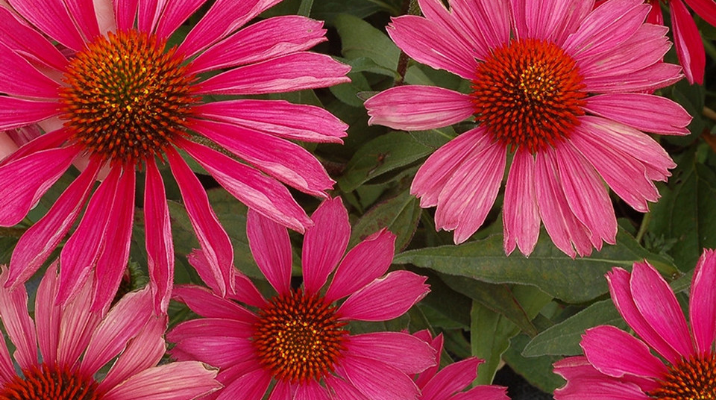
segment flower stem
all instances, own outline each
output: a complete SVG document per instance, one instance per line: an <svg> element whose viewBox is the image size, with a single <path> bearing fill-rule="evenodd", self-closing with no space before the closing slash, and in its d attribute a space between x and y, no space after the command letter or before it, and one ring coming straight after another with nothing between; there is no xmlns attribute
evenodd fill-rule
<svg viewBox="0 0 716 400"><path fill-rule="evenodd" d="M644 216L636 236L635 238L637 242L641 244L644 235L645 235L649 225L651 218L652 214L648 211Z"/></svg>
<svg viewBox="0 0 716 400"><path fill-rule="evenodd" d="M410 58L405 52L401 50L401 51L397 67L397 71L399 76L395 81L395 85L399 85L403 84L408 64ZM403 9L401 15L420 15L420 8L417 0L405 0L403 5Z"/></svg>

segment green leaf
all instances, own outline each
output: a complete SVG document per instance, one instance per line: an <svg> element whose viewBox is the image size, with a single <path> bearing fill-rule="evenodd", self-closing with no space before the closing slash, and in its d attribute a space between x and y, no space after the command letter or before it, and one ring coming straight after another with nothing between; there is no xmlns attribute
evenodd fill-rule
<svg viewBox="0 0 716 400"><path fill-rule="evenodd" d="M549 393L553 392L557 388L565 384L565 380L553 373L553 363L559 360L561 357L546 356L531 358L526 358L521 355L524 346L529 342L530 338L525 334L521 334L514 337L510 340L510 346L503 356L506 363L518 374L525 378L529 383L543 391Z"/></svg>
<svg viewBox="0 0 716 400"><path fill-rule="evenodd" d="M397 235L395 247L396 251L400 251L406 247L410 242L417 227L421 213L421 209L419 205L419 201L406 190L395 197L379 203L366 212L353 227L349 247L351 248L371 234L385 227L390 231Z"/></svg>
<svg viewBox="0 0 716 400"><path fill-rule="evenodd" d="M545 330L531 340L525 347L521 354L527 357L535 357L548 355L559 356L566 356L583 354L579 344L586 329L600 325L613 325L623 329L628 328L610 298L593 304L571 317Z"/></svg>
<svg viewBox="0 0 716 400"><path fill-rule="evenodd" d="M425 269L416 269L415 272L427 277L430 284L430 291L427 295L418 305L421 309L429 309L433 312L425 311L425 314L430 320L433 327L439 327L448 329L457 328L468 330L470 325L470 317L469 312L472 302L469 298L453 290L442 281L433 271ZM438 318L430 318L437 314Z"/></svg>
<svg viewBox="0 0 716 400"><path fill-rule="evenodd" d="M381 10L380 6L367 0L322 0L313 5L311 17L315 19L322 20L329 24L337 24L336 20L345 15L350 15L359 19L369 16Z"/></svg>
<svg viewBox="0 0 716 400"><path fill-rule="evenodd" d="M330 87L329 90L334 96L344 103L354 107L363 108L363 100L358 97L358 93L371 90L370 85L362 73L356 72L352 72L347 75L351 80L350 82L344 83Z"/></svg>
<svg viewBox="0 0 716 400"><path fill-rule="evenodd" d="M352 59L364 57L373 60L377 65L392 70L396 70L397 68L400 51L388 36L368 23L351 15L341 14L335 20L335 24L342 41L342 53L345 58Z"/></svg>
<svg viewBox="0 0 716 400"><path fill-rule="evenodd" d="M369 180L393 170L410 164L422 158L431 153L433 149L420 143L409 134L398 132L391 132L368 142L359 149L348 163L344 175L337 181L343 192L350 192Z"/></svg>
<svg viewBox="0 0 716 400"><path fill-rule="evenodd" d="M617 245L613 246L607 245L599 252L594 253L591 257L572 259L553 246L549 237L543 231L533 253L527 258L516 252L508 257L504 255L502 235L494 235L482 240L459 245L452 245L412 250L396 255L394 264L411 264L451 275L462 276L491 283L517 283L535 286L552 296L570 303L579 303L589 301L607 292L608 288L604 274L614 266L629 268L636 262L647 258L655 266L677 272L669 260L661 256L652 254L641 248L631 236L621 231L617 236Z"/></svg>

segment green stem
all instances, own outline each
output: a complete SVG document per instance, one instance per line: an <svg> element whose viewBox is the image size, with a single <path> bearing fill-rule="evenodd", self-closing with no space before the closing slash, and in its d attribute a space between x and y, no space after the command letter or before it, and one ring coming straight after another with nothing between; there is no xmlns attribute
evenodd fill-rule
<svg viewBox="0 0 716 400"><path fill-rule="evenodd" d="M652 216L653 215L649 212L644 215L644 216L638 232L636 236L636 241L641 244L644 235L645 235L649 225Z"/></svg>
<svg viewBox="0 0 716 400"><path fill-rule="evenodd" d="M0 227L0 237L6 237L19 238L26 232L26 228L8 228Z"/></svg>
<svg viewBox="0 0 716 400"><path fill-rule="evenodd" d="M403 84L404 78L407 70L408 64L410 58L405 52L401 51L398 63L397 70L399 77L395 82L395 85L399 85ZM402 14L413 15L420 15L420 8L417 0L405 0L403 6Z"/></svg>

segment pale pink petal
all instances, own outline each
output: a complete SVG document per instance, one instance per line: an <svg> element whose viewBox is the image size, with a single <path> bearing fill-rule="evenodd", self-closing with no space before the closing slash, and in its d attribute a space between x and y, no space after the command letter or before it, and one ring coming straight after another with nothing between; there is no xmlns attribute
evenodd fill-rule
<svg viewBox="0 0 716 400"><path fill-rule="evenodd" d="M8 96L2 96L0 99L0 130L12 129L22 127L29 124L38 122L56 116L60 114L57 103L53 102L44 102L20 99Z"/></svg>
<svg viewBox="0 0 716 400"><path fill-rule="evenodd" d="M250 208L282 225L290 228L299 232L303 232L307 226L311 226L311 220L295 200L286 187L277 181L246 165L238 162L214 150L187 140L179 140L182 149L186 151L210 173L225 189Z"/></svg>
<svg viewBox="0 0 716 400"><path fill-rule="evenodd" d="M606 325L588 329L585 333L580 344L588 360L596 369L605 374L618 378L627 374L657 379L667 374L668 370L661 360L652 354L647 345L625 332L613 326Z"/></svg>
<svg viewBox="0 0 716 400"><path fill-rule="evenodd" d="M346 379L366 396L372 400L415 400L419 392L418 388L412 380L402 372L379 361L353 356L349 353L341 362L340 367Z"/></svg>
<svg viewBox="0 0 716 400"><path fill-rule="evenodd" d="M114 4L123 1L107 0L94 0L94 5L95 15L99 29L101 35L107 35L111 31L117 31L116 16L114 10Z"/></svg>
<svg viewBox="0 0 716 400"><path fill-rule="evenodd" d="M325 200L312 215L314 226L308 229L303 242L302 259L304 286L307 293L312 294L318 293L320 289L326 281L329 274L334 270L346 251L351 230L347 212L340 197Z"/></svg>
<svg viewBox="0 0 716 400"><path fill-rule="evenodd" d="M441 0L419 0L420 9L427 20L437 25L456 39L462 43L464 47L471 50L474 54L475 58L484 60L489 51L488 45L484 41L483 34L477 32L483 32L487 29L485 23L479 15L474 15L469 12L456 15L456 11L457 3L463 3L455 1L451 2L451 9L449 12ZM495 14L493 19L498 19Z"/></svg>
<svg viewBox="0 0 716 400"><path fill-rule="evenodd" d="M191 400L219 389L221 386L215 379L217 371L208 369L202 362L188 362L171 363L147 369L129 378L103 395L102 400Z"/></svg>
<svg viewBox="0 0 716 400"><path fill-rule="evenodd" d="M454 0L452 3L452 9L454 14L462 29L469 33L469 36L473 38L473 43L479 43L484 41L485 45L488 49L492 49L506 45L510 41L512 26L511 19L510 0ZM479 52L475 57L487 56L488 53Z"/></svg>
<svg viewBox="0 0 716 400"><path fill-rule="evenodd" d="M287 229L249 209L247 217L247 235L251 252L259 268L272 286L281 295L287 295L290 291L291 270L292 262L292 249Z"/></svg>
<svg viewBox="0 0 716 400"><path fill-rule="evenodd" d="M435 359L435 350L427 343L409 334L400 332L377 332L359 335L351 335L345 343L347 350L351 355L381 361L407 374L417 374L436 364ZM473 375L477 374L473 370Z"/></svg>
<svg viewBox="0 0 716 400"><path fill-rule="evenodd" d="M178 51L180 54L184 53L186 57L190 57L210 45L222 39L252 19L265 10L280 2L282 0L245 0L241 1L229 0L217 0L205 15L187 36L180 46Z"/></svg>
<svg viewBox="0 0 716 400"><path fill-rule="evenodd" d="M570 142L563 142L555 150L559 179L567 201L571 210L577 218L588 230L591 234L590 239L594 247L598 250L602 248L602 241L612 244L616 243L617 223L612 203L602 181L592 166L575 148Z"/></svg>
<svg viewBox="0 0 716 400"><path fill-rule="evenodd" d="M585 110L594 114L622 123L638 130L662 134L675 134L680 135L689 133L687 127L692 118L682 106L675 102L664 97L640 93L613 93L588 97Z"/></svg>
<svg viewBox="0 0 716 400"><path fill-rule="evenodd" d="M239 95L276 93L319 88L350 82L349 78L344 76L350 71L350 67L335 60L327 55L308 52L300 52L279 57L258 63L236 68L220 74L194 85L197 94L228 94Z"/></svg>
<svg viewBox="0 0 716 400"><path fill-rule="evenodd" d="M86 203L100 167L99 162L94 162L72 182L51 207L47 214L26 231L20 239L11 258L9 279L7 284L14 285L27 281L39 269L69 230Z"/></svg>
<svg viewBox="0 0 716 400"><path fill-rule="evenodd" d="M253 165L258 169L299 190L320 197L326 197L324 191L332 188L334 181L330 178L322 165L311 153L294 143L257 132L240 128L229 124L202 120L190 120L191 127L202 134Z"/></svg>
<svg viewBox="0 0 716 400"><path fill-rule="evenodd" d="M635 263L633 269L630 281L630 287L635 305L648 324L668 343L681 355L687 357L695 353L686 321L675 295L666 282L653 267L646 263Z"/></svg>
<svg viewBox="0 0 716 400"><path fill-rule="evenodd" d="M186 209L198 240L212 270L213 274L221 289L221 294L223 297L233 284L233 248L227 233L220 224L208 201L208 197L200 182L180 155L172 148L165 152L174 176L179 186Z"/></svg>
<svg viewBox="0 0 716 400"><path fill-rule="evenodd" d="M691 15L681 0L673 0L669 2L671 12L674 43L680 64L682 65L684 73L691 84L703 84L706 60L705 52L700 33Z"/></svg>
<svg viewBox="0 0 716 400"><path fill-rule="evenodd" d="M68 62L66 58L60 53L56 47L35 29L21 22L7 9L0 7L0 42L2 42L8 47L27 58L45 65L46 66L63 72Z"/></svg>
<svg viewBox="0 0 716 400"><path fill-rule="evenodd" d="M481 385L483 386L478 386L466 392L457 394L449 399L451 400L510 400L510 398L507 394L507 388L505 387L490 385Z"/></svg>
<svg viewBox="0 0 716 400"><path fill-rule="evenodd" d="M227 387L222 390L217 399L224 400L253 400L262 398L267 390L272 378L269 372L260 368L244 375L230 383Z"/></svg>
<svg viewBox="0 0 716 400"><path fill-rule="evenodd" d="M534 248L538 238L540 226L540 219L535 190L535 183L534 179L535 169L534 157L527 151L523 149L518 149L513 158L506 185L503 212L504 237L503 244L505 253L509 255L518 245L523 255L529 256Z"/></svg>
<svg viewBox="0 0 716 400"><path fill-rule="evenodd" d="M251 281L245 275L237 270L234 275L235 293L226 294L228 298L234 299L248 305L260 307L266 304L266 300ZM208 262L203 252L195 249L187 257L189 262L196 270L204 282L216 293L220 293L217 282L213 278Z"/></svg>
<svg viewBox="0 0 716 400"><path fill-rule="evenodd" d="M584 90L588 92L601 93L645 92L652 92L658 89L672 85L682 78L680 66L666 63L657 63L638 71L625 74L602 77L596 76L584 83L589 83ZM621 72L617 68L616 73Z"/></svg>
<svg viewBox="0 0 716 400"><path fill-rule="evenodd" d="M34 321L30 317L28 313L28 294L24 287L19 287L13 290L0 289L0 316L4 330L9 338L15 346L14 359L22 370L27 369L38 365L38 358L36 332ZM7 275L7 271L3 268L0 277L0 286L4 286Z"/></svg>
<svg viewBox="0 0 716 400"><path fill-rule="evenodd" d="M401 130L424 130L443 127L459 122L471 117L475 110L469 95L463 94L450 90L433 86L407 85L394 87L384 91L368 99L364 104L370 117L369 124L378 124Z"/></svg>
<svg viewBox="0 0 716 400"><path fill-rule="evenodd" d="M166 330L168 319L166 315L159 317L151 317L147 323L142 329L134 338L130 340L127 346L114 363L103 380L99 383L98 390L103 391L108 390L124 381L128 378L148 368L155 366L160 362L166 351L166 346L163 336Z"/></svg>
<svg viewBox="0 0 716 400"><path fill-rule="evenodd" d="M35 318L36 324L38 345L40 349L41 356L43 360L56 360L58 347L61 312L61 308L54 303L59 285L59 278L57 274L58 261L55 261L47 270L37 290L35 305Z"/></svg>
<svg viewBox="0 0 716 400"><path fill-rule="evenodd" d="M57 361L59 365L74 365L85 350L93 335L95 329L102 319L103 314L90 311L92 300L92 296L93 276L90 276L79 288L77 292L62 308L57 355Z"/></svg>
<svg viewBox="0 0 716 400"><path fill-rule="evenodd" d="M138 334L147 323L153 312L151 293L148 287L139 291L125 294L120 301L115 304L94 332L87 348L80 366L80 370L88 375L92 375L111 360L124 350L128 342Z"/></svg>
<svg viewBox="0 0 716 400"><path fill-rule="evenodd" d="M65 5L65 2L61 2L50 0L8 0L14 9L42 32L63 45L73 50L78 51L82 50L85 46L84 41L77 29Z"/></svg>
<svg viewBox="0 0 716 400"><path fill-rule="evenodd" d="M356 388L342 379L337 377L333 375L329 375L324 378L326 386L334 395L335 399L348 400L371 400L366 397Z"/></svg>
<svg viewBox="0 0 716 400"><path fill-rule="evenodd" d="M9 131L0 131L0 161L4 159L10 155L18 149L18 145L15 140L8 135Z"/></svg>
<svg viewBox="0 0 716 400"><path fill-rule="evenodd" d="M419 62L437 69L443 69L466 79L470 79L474 77L477 66L477 61L473 53L461 39L434 22L425 18L409 15L393 18L386 30L395 44L409 56Z"/></svg>
<svg viewBox="0 0 716 400"><path fill-rule="evenodd" d="M225 318L252 323L256 321L256 316L252 313L233 301L216 296L212 292L205 288L193 285L178 285L173 288L172 298L185 304L195 313L205 318Z"/></svg>
<svg viewBox="0 0 716 400"><path fill-rule="evenodd" d="M429 292L429 286L425 284L427 278L408 271L393 271L383 278L377 279L352 295L341 305L337 312L341 319L369 321L383 321L395 318L403 314Z"/></svg>
<svg viewBox="0 0 716 400"><path fill-rule="evenodd" d="M101 34L100 33L98 23L94 7L94 0L65 0L67 10L74 21L76 26L87 41L91 41Z"/></svg>
<svg viewBox="0 0 716 400"><path fill-rule="evenodd" d="M685 0L691 9L697 14L711 25L716 26L716 1L712 0Z"/></svg>
<svg viewBox="0 0 716 400"><path fill-rule="evenodd" d="M343 143L340 138L345 137L348 126L323 108L301 104L294 104L280 100L261 100L241 99L202 104L195 107L196 114L206 118L230 123L242 127L283 138L303 141L314 142Z"/></svg>
<svg viewBox="0 0 716 400"><path fill-rule="evenodd" d="M713 250L705 249L696 266L692 280L690 298L689 313L689 319L692 328L694 340L697 348L701 353L705 353L711 350L713 344L716 339L716 292L714 289L716 286L716 254Z"/></svg>
<svg viewBox="0 0 716 400"><path fill-rule="evenodd" d="M139 0L113 0L117 29L120 31L126 31L132 28L136 17Z"/></svg>
<svg viewBox="0 0 716 400"><path fill-rule="evenodd" d="M158 37L164 39L169 38L184 21L192 15L207 0L184 0L182 1L167 1L166 5L163 9L159 17L159 22L155 32Z"/></svg>
<svg viewBox="0 0 716 400"><path fill-rule="evenodd" d="M36 204L42 196L60 177L66 171L80 149L73 147L43 150L13 161L0 167L0 196L3 200L3 206L0 210L0 226L13 226L20 222ZM21 184L17 182L18 177L23 177Z"/></svg>
<svg viewBox="0 0 716 400"><path fill-rule="evenodd" d="M1 340L0 343L0 385L11 380L17 376L17 372L14 365L9 353L5 340Z"/></svg>
<svg viewBox="0 0 716 400"><path fill-rule="evenodd" d="M447 183L452 177L455 171L476 148L485 146L490 139L486 132L484 127L477 127L460 135L443 146L431 155L419 169L411 186L411 194L420 198L420 206L425 208L437 205L439 195Z"/></svg>
<svg viewBox="0 0 716 400"><path fill-rule="evenodd" d="M552 149L536 154L535 185L540 215L547 231L555 245L566 254L573 258L578 254L582 256L591 254L592 248L587 228L577 219L569 207L559 180L556 161Z"/></svg>
<svg viewBox="0 0 716 400"><path fill-rule="evenodd" d="M112 230L116 228L108 225L110 218L114 211L111 207L114 203L121 174L121 167L117 165L112 167L109 175L100 185L92 196L85 212L79 225L62 249L60 256L61 273L58 301L63 304L77 289L91 272L103 248L108 230Z"/></svg>
<svg viewBox="0 0 716 400"><path fill-rule="evenodd" d="M681 356L665 339L661 337L643 316L635 304L630 286L630 274L622 268L613 268L606 276L608 281L612 300L625 321L639 336L643 340L652 348L673 364L680 360Z"/></svg>
<svg viewBox="0 0 716 400"><path fill-rule="evenodd" d="M188 73L198 73L264 61L279 56L307 50L319 43L326 40L325 35L326 31L323 27L323 22L300 16L279 16L258 22L234 34L203 52L189 65Z"/></svg>
<svg viewBox="0 0 716 400"><path fill-rule="evenodd" d="M436 400L445 399L449 396L468 387L477 377L477 367L482 361L476 358L472 357L458 362L455 362L445 367L431 380L421 389L422 393L421 400Z"/></svg>
<svg viewBox="0 0 716 400"><path fill-rule="evenodd" d="M396 236L385 228L369 236L349 251L336 270L332 281L325 295L326 301L332 302L349 295L386 273L392 261L395 249Z"/></svg>

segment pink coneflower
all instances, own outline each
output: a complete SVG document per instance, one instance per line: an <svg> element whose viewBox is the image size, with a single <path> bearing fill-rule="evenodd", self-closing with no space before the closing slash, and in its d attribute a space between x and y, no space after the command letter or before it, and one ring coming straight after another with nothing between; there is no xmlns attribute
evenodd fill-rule
<svg viewBox="0 0 716 400"><path fill-rule="evenodd" d="M509 400L504 387L489 385L483 385L464 391L477 377L477 367L483 360L472 357L451 364L439 371L440 358L443 348L443 338L442 333L433 339L428 330L415 332L415 336L429 343L436 350L437 364L420 374L416 379L416 383L421 390L420 400Z"/></svg>
<svg viewBox="0 0 716 400"><path fill-rule="evenodd" d="M415 400L419 390L408 375L418 373L434 364L434 353L428 344L406 333L386 332L351 334L348 321L385 321L402 315L428 292L426 278L407 271L394 271L384 276L393 258L395 236L384 229L366 238L344 256L350 235L348 216L340 198L326 200L312 216L315 225L306 231L302 254L303 284L301 288L291 288L292 253L287 229L249 210L247 229L250 247L259 267L277 294L266 301L248 279L242 279L234 298L252 307L250 309L198 286L180 286L174 288L174 297L205 318L183 322L167 334L167 339L177 345L169 352L179 360L198 360L221 368L217 379L226 386L217 396L221 399L261 400L273 381L270 398L279 400L304 399ZM201 253L195 253L192 263L207 262ZM334 271L332 282L326 285L329 276Z"/></svg>
<svg viewBox="0 0 716 400"><path fill-rule="evenodd" d="M585 356L567 358L555 364L555 371L567 380L567 384L555 392L555 400L600 400L605 399L644 400L653 399L676 400L716 400L716 353L714 347L716 334L716 252L706 249L696 265L690 290L689 325L671 288L652 266L645 262L634 264L632 274L620 268L614 268L607 276L613 302L627 323L642 340L612 326L599 326L586 331L581 343Z"/></svg>
<svg viewBox="0 0 716 400"><path fill-rule="evenodd" d="M660 197L652 181L665 180L674 164L666 152L643 131L665 134L686 134L690 116L681 106L667 99L644 93L672 84L682 77L678 66L660 62L670 45L665 28L643 23L650 7L639 0L611 0L593 10L593 1L453 0L449 12L439 0L419 0L424 17L408 16L394 18L387 31L401 49L415 60L456 74L472 82L472 93L465 94L437 87L413 85L390 88L366 101L370 122L404 130L424 130L447 126L473 116L478 124L433 153L418 171L410 191L420 198L421 207L437 206L434 223L438 229L453 230L456 244L465 241L482 225L499 192L508 157L511 161L504 196L504 249L509 255L518 245L522 253L529 256L537 241L541 220L556 246L570 256L587 255L604 241L614 243L618 226L605 183L628 204L642 212L648 211L647 201L656 201Z"/></svg>
<svg viewBox="0 0 716 400"><path fill-rule="evenodd" d="M314 156L288 139L340 143L347 126L321 108L266 100L226 100L207 104L202 96L263 94L324 87L347 81L347 67L328 56L305 51L326 38L321 22L298 16L286 16L267 19L238 30L243 25L281 0L217 0L178 47L168 48L167 40L206 0L166 1L136 0L101 0L92 2L8 0L9 6L0 4L0 94L0 131L35 123L54 127L4 160L0 170L0 226L12 226L21 221L46 190L80 157L87 156L90 162L44 217L22 236L12 256L8 285L16 285L31 276L59 243L88 202L83 219L62 249L60 299L65 300L95 266L99 307L111 298L128 258L133 221L137 170L145 172L144 223L150 274L158 308L165 308L170 295L174 256L164 186L156 161L168 164L176 180L200 244L225 293L234 254L228 237L219 223L198 180L178 150L186 152L232 194L254 210L300 233L312 223L283 184L322 198L334 183ZM102 184L90 195L101 167L110 168ZM222 147L244 162L238 161L211 147Z"/></svg>
<svg viewBox="0 0 716 400"><path fill-rule="evenodd" d="M109 312L92 310L92 277L81 285L76 294L64 307L54 303L60 283L54 263L46 272L37 291L33 321L27 310L28 295L23 285L11 290L0 285L0 315L7 335L15 347L14 359L20 369L20 374L15 368L4 340L0 342L0 400L44 399L61 400L76 400L193 399L216 390L222 386L215 380L216 372L209 370L200 362L179 362L157 366L165 352L164 332L167 324L167 315L158 317L153 314L152 297L148 289L126 294ZM8 270L2 265L0 283L4 284L8 277ZM109 363L113 365L107 370L103 368Z"/></svg>

